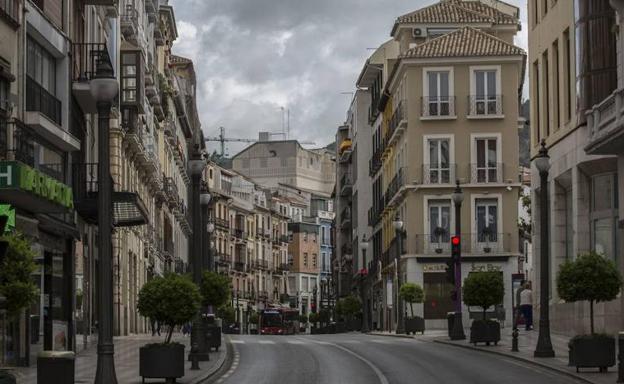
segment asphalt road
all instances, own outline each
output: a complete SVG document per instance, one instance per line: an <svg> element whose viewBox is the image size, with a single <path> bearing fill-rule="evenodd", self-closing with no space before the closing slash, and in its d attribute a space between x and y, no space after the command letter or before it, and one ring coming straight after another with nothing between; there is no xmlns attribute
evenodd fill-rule
<svg viewBox="0 0 624 384"><path fill-rule="evenodd" d="M575 383L570 377L560 376L552 372L508 358L435 343L425 340L363 335L352 333L337 335L264 336L251 335L231 336L234 349L233 361L230 369L212 383L222 384L268 383L275 384L343 383L372 384L404 383L409 384L457 383L536 384L543 383L554 384Z"/></svg>

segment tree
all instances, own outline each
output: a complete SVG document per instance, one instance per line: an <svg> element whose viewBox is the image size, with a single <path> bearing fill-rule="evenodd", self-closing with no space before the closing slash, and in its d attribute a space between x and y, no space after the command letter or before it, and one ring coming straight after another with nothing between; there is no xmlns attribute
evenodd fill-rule
<svg viewBox="0 0 624 384"><path fill-rule="evenodd" d="M310 323L311 323L316 326L316 325L320 320L320 313L310 313L309 318Z"/></svg>
<svg viewBox="0 0 624 384"><path fill-rule="evenodd" d="M208 271L203 273L200 289L203 298L202 302L204 306L213 306L214 308L218 308L224 305L229 301L231 293L229 277L213 272Z"/></svg>
<svg viewBox="0 0 624 384"><path fill-rule="evenodd" d="M614 300L620 291L622 284L622 277L614 262L606 259L601 255L591 251L590 253L579 255L575 261L568 261L561 265L557 279L557 290L561 298L567 302L585 301L589 301L590 305L590 320L591 334L594 335L594 302L601 302Z"/></svg>
<svg viewBox="0 0 624 384"><path fill-rule="evenodd" d="M521 238L527 239L531 239L532 226L530 220L528 221L521 217L518 221L519 230L519 234ZM530 192L526 193L521 190L520 193L520 201L522 206L526 211L529 217L531 217L531 199Z"/></svg>
<svg viewBox="0 0 624 384"><path fill-rule="evenodd" d="M421 286L417 284L413 283L404 283L400 289L399 294L404 301L410 304L411 317L414 317L413 303L422 303L424 300L424 292Z"/></svg>
<svg viewBox="0 0 624 384"><path fill-rule="evenodd" d="M346 317L347 319L351 319L351 317L359 312L361 308L361 304L358 298L354 295L350 295L341 299L340 299L336 305L336 312L338 315Z"/></svg>
<svg viewBox="0 0 624 384"><path fill-rule="evenodd" d="M217 310L217 315L227 324L229 324L234 323L236 314L234 308L230 305L226 305L221 307Z"/></svg>
<svg viewBox="0 0 624 384"><path fill-rule="evenodd" d="M463 292L463 300L466 305L471 306L477 306L483 308L483 319L486 320L486 312L489 307L498 304L502 302L504 297L504 286L502 274L497 271L484 271L480 272L471 272L464 281Z"/></svg>
<svg viewBox="0 0 624 384"><path fill-rule="evenodd" d="M140 290L138 300L138 309L142 316L155 320L169 327L167 335L165 340L165 344L170 343L173 331L175 326L185 324L194 318L198 313L202 299L199 289L188 277L176 274L168 274L163 277L157 277L147 282Z"/></svg>
<svg viewBox="0 0 624 384"><path fill-rule="evenodd" d="M6 299L6 305L7 315L12 318L18 316L24 308L26 308L37 300L39 293L37 287L32 279L32 275L37 268L34 258L35 254L31 247L31 243L24 235L14 230L13 232L6 234L2 237L8 244L6 256L2 260L0 266L0 292Z"/></svg>

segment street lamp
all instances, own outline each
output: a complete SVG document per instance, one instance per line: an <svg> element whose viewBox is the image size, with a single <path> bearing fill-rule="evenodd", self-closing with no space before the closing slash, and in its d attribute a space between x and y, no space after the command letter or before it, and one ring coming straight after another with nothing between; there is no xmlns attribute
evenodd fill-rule
<svg viewBox="0 0 624 384"><path fill-rule="evenodd" d="M110 122L110 114L113 101L118 93L118 84L109 60L102 58L98 62L95 76L91 79L91 93L96 102L98 117L98 181L99 185L97 205L98 209L98 240L99 266L98 272L100 285L98 292L99 299L98 324L97 364L95 384L117 384L114 360L113 326L113 295L112 268L112 214L113 210L111 176L110 171L110 144L109 140Z"/></svg>
<svg viewBox="0 0 624 384"><path fill-rule="evenodd" d="M393 222L393 226L395 230L395 238L397 242L396 266L397 280L397 286L396 290L397 294L397 322L396 333L401 334L405 333L404 328L403 315L403 306L402 300L399 294L401 286L401 266L402 244L403 231L404 223L401 219L398 213L397 213Z"/></svg>
<svg viewBox="0 0 624 384"><path fill-rule="evenodd" d="M457 249L457 255L452 255L455 259L455 312L452 330L450 336L451 340L464 340L466 337L464 333L462 315L462 311L461 290L462 286L461 259L461 206L464 199L464 194L460 186L459 180L456 180L456 187L452 195L452 199L455 207L455 238L452 240L459 242Z"/></svg>
<svg viewBox="0 0 624 384"><path fill-rule="evenodd" d="M366 281L367 277L366 262L366 252L370 245L367 239L365 234L363 234L362 239L360 243L360 247L362 251L362 262L360 270L360 275L361 291L360 289L362 304L362 322L361 333L369 333L368 320L368 307L366 293Z"/></svg>
<svg viewBox="0 0 624 384"><path fill-rule="evenodd" d="M539 173L540 179L540 308L539 331L538 341L534 353L534 357L554 357L555 355L552 345L550 336L549 313L549 291L550 277L549 268L550 264L549 251L549 235L548 231L549 225L548 188L548 172L550 168L550 159L545 140L542 140L540 149L538 154L534 159L534 163Z"/></svg>
<svg viewBox="0 0 624 384"><path fill-rule="evenodd" d="M200 286L202 278L202 234L201 211L200 207L205 200L209 202L210 197L202 197L201 192L201 180L206 163L206 161L196 154L193 159L188 161L188 169L191 176L191 195L190 204L192 211L192 241L189 249L194 283ZM205 332L201 310L193 321L190 344L192 347L188 357L192 362L194 358L198 361L209 361L209 349L206 343Z"/></svg>

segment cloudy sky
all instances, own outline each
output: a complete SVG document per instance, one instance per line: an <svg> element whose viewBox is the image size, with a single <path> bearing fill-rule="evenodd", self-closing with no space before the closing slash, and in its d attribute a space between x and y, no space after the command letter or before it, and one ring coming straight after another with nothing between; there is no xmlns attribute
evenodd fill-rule
<svg viewBox="0 0 624 384"><path fill-rule="evenodd" d="M170 0L176 15L179 37L174 46L174 53L190 58L194 61L198 79L198 107L204 133L209 136L217 136L219 126L226 127L226 137L241 138L257 138L259 131L282 132L282 107L290 111L290 138L314 142L320 147L332 142L337 126L344 121L357 77L365 60L373 52L368 48L375 48L388 39L395 17L431 4L437 0ZM523 29L517 37L517 44L527 50L526 21L526 0L506 0L521 8ZM237 153L244 145L239 143L228 143L227 147L229 155ZM217 143L211 143L210 150L217 148Z"/></svg>

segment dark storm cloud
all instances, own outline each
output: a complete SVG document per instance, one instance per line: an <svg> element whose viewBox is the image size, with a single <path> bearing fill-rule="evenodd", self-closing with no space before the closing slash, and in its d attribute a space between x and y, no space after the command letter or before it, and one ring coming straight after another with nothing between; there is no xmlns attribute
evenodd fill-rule
<svg viewBox="0 0 624 384"><path fill-rule="evenodd" d="M378 46L388 39L394 20L397 16L435 2L429 0L171 0L176 16L180 36L174 47L174 52L194 60L198 78L198 107L204 131L208 136L216 136L218 127L224 126L228 137L256 138L259 131L280 131L282 126L281 105L290 110L291 138L314 141L321 146L332 141L337 126L344 121L351 96L340 93L353 91L355 81L365 60L372 52L366 49ZM243 145L228 144L230 154L236 153ZM515 4L524 8L524 0L513 0ZM521 37L519 44L527 40Z"/></svg>

